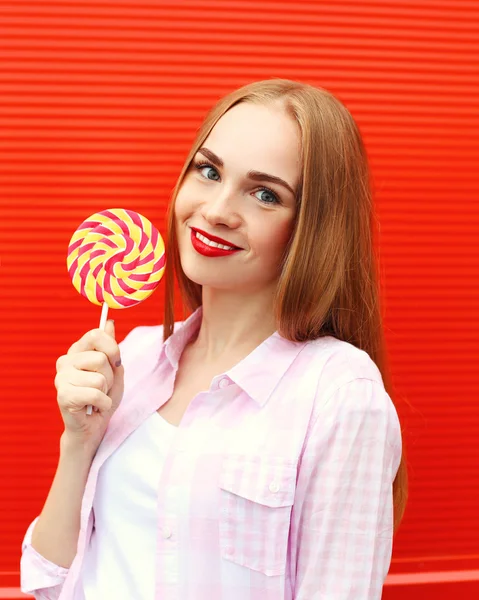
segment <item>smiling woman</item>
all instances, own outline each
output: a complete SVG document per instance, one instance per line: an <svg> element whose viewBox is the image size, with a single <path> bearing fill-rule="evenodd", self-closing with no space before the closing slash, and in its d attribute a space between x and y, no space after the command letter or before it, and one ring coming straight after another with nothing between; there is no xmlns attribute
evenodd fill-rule
<svg viewBox="0 0 479 600"><path fill-rule="evenodd" d="M182 170L169 208L164 326L136 327L120 344L125 393L99 445L63 444L60 466L42 514L25 535L22 560L23 590L49 599L146 599L219 600L225 598L379 600L391 558L393 538L404 512L407 482L398 414L390 395L371 230L373 208L366 155L356 123L345 107L329 92L296 82L275 79L248 85L222 99L206 118ZM176 275L188 317L175 323L173 313ZM106 333L102 343L117 347Z"/></svg>
<svg viewBox="0 0 479 600"><path fill-rule="evenodd" d="M244 317L245 324L258 333L257 341L274 329L286 340L302 343L332 336L364 351L377 367L391 403L392 389L381 316L378 274L371 227L374 209L367 156L359 128L347 108L327 90L288 80L269 80L249 84L221 99L206 117L180 174L170 207L168 223L168 258L164 330L165 342L174 332L174 276L178 278L181 294L188 311L202 311L202 326L190 343L188 350L211 348L213 339L220 337L214 323L232 339L231 327ZM406 507L408 482L405 453L400 432L399 438L388 441L400 449L399 459L392 473L392 531L398 530ZM222 244L241 247L243 251L212 255L199 255L189 240L190 227L200 228L205 238L221 235ZM365 565L366 570L379 568L375 565ZM330 597L340 597L335 590Z"/></svg>
<svg viewBox="0 0 479 600"><path fill-rule="evenodd" d="M367 353L379 368L386 390L393 395L383 330L377 264L371 227L374 210L367 153L357 124L345 106L329 91L293 81L272 79L249 84L222 98L204 120L178 179L169 212L167 258L164 339L168 339L174 328L174 276L178 278L181 294L188 311L194 311L205 303L204 286L214 283L220 287L236 286L237 291L260 280L265 284L272 282L274 325L285 339L302 342L330 335L349 342ZM232 254L223 265L198 261L186 242L185 229L194 217L196 225L204 224L206 235L221 231L228 231L227 242L245 248L245 253ZM406 451L404 447L401 460L394 482L394 526L396 531L404 513L407 499ZM251 181L271 183L271 189L259 188L252 189ZM194 170L200 167L202 182ZM245 202L254 197L260 204Z"/></svg>

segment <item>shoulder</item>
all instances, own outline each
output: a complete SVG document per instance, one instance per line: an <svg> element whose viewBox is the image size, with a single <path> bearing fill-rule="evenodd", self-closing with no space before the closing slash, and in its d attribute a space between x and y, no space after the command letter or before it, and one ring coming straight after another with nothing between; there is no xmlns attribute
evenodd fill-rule
<svg viewBox="0 0 479 600"><path fill-rule="evenodd" d="M122 362L125 368L140 364L146 369L155 364L161 353L164 344L163 339L163 325L147 326L138 326L132 329L119 344ZM175 323L175 331L179 328L183 322L179 321Z"/></svg>
<svg viewBox="0 0 479 600"><path fill-rule="evenodd" d="M308 343L312 357L312 365L318 362L321 366L320 376L318 380L318 391L326 394L351 381L358 379L367 379L383 385L382 375L379 369L367 352L350 343L331 336L327 336Z"/></svg>
<svg viewBox="0 0 479 600"><path fill-rule="evenodd" d="M397 411L393 402L385 388L380 370L368 353L347 342L328 336L309 343L313 357L312 366L315 358L322 365L316 381L317 385L311 422L319 421L344 422L352 419L356 422L370 420L378 423L384 423L390 431L388 438L391 445L401 445L400 425Z"/></svg>
<svg viewBox="0 0 479 600"><path fill-rule="evenodd" d="M124 378L125 390L123 403L125 404L131 392L135 393L138 388L138 384L152 373L158 365L160 360L165 342L163 342L163 325L142 325L132 329L119 344L121 360L124 367ZM175 322L175 332L179 328L182 322Z"/></svg>
<svg viewBox="0 0 479 600"><path fill-rule="evenodd" d="M350 343L331 336L327 336L307 343L306 353L308 357L308 369L310 373L312 384L316 386L313 413L313 418L321 411L333 396L341 389L345 392L354 390L354 394L362 395L366 403L365 395L384 396L384 402L391 401L385 389L381 373L376 364L366 351L358 348ZM356 398L356 405L361 404L361 398Z"/></svg>
<svg viewBox="0 0 479 600"><path fill-rule="evenodd" d="M119 346L121 351L122 359L127 357L130 358L136 355L140 355L144 350L157 345L160 341L162 344L163 334L163 325L159 325L157 326L138 326L132 329L119 344Z"/></svg>
<svg viewBox="0 0 479 600"><path fill-rule="evenodd" d="M332 336L325 336L318 339L299 343L300 349L293 362L293 368L286 373L296 380L300 379L308 390L316 389L316 395L323 398L328 396L336 389L350 381L361 379L367 379L383 385L382 375L379 369L368 353L349 343ZM293 345L297 342L284 342Z"/></svg>

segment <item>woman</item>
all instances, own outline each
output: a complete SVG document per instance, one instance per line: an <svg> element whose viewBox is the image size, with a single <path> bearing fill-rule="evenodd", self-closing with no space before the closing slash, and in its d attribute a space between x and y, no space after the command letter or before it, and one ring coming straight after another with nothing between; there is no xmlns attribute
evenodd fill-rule
<svg viewBox="0 0 479 600"><path fill-rule="evenodd" d="M393 537L405 510L407 482L398 414L382 380L387 377L371 229L372 203L366 155L358 128L348 111L331 93L292 81L272 80L250 84L223 98L206 117L180 175L168 216L165 326L135 328L118 347L113 328L88 332L58 361L56 383L65 430L61 439L59 466L43 511L26 532L22 557L22 590L43 599L118 599L247 600L379 599L390 563ZM190 316L183 322L173 323L175 273ZM88 403L96 408L91 416L85 414Z"/></svg>

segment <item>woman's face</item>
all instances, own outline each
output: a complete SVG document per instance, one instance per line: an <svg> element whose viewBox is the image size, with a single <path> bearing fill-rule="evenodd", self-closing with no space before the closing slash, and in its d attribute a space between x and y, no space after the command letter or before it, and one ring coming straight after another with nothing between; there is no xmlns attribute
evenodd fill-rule
<svg viewBox="0 0 479 600"><path fill-rule="evenodd" d="M298 126L280 105L243 103L229 110L217 123L194 158L177 195L175 209L177 234L182 268L188 278L200 285L241 293L258 291L275 284L280 274L280 260L292 232L296 210L295 194L300 176L300 136ZM195 234L193 228L225 240L225 245L241 248L221 256L208 254L209 250L191 236Z"/></svg>

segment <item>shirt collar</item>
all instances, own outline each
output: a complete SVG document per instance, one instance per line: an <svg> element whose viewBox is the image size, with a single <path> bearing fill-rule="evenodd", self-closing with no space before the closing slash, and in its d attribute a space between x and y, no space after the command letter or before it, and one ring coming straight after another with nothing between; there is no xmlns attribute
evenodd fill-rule
<svg viewBox="0 0 479 600"><path fill-rule="evenodd" d="M295 342L287 340L276 331L246 356L246 357L224 374L240 387L255 401L261 406L265 404L284 375L299 353L305 347L305 342ZM201 324L202 306L200 306L183 322L178 323L179 327L166 341L163 345L162 355L165 354L172 366L176 369L183 350L187 344L198 330Z"/></svg>
<svg viewBox="0 0 479 600"><path fill-rule="evenodd" d="M179 360L185 347L199 329L201 324L202 310L202 306L199 306L185 321L175 323L175 330L171 336L166 341L163 345L162 354L165 354L169 361L175 369L178 368Z"/></svg>

